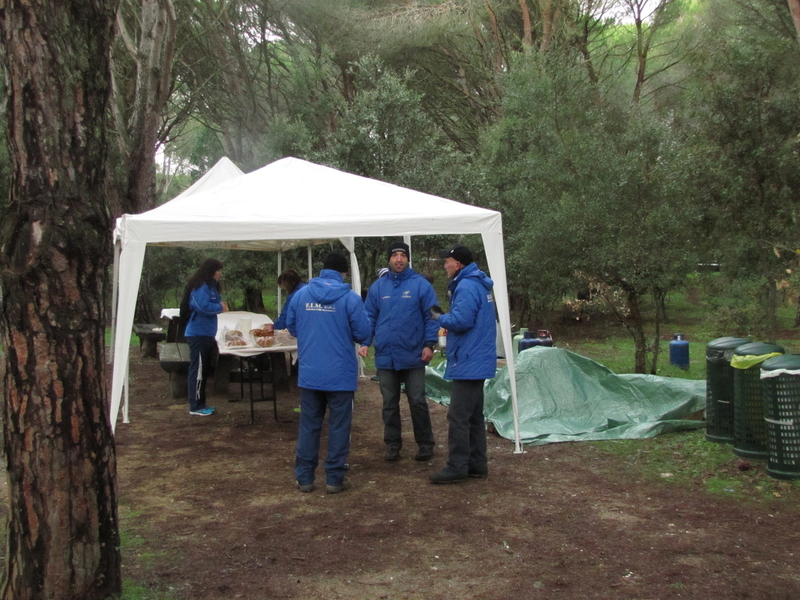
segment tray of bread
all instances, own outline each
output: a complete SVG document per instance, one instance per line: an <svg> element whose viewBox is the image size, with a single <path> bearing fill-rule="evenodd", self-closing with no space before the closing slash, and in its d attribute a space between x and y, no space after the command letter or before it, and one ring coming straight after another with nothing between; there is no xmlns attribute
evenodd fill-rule
<svg viewBox="0 0 800 600"><path fill-rule="evenodd" d="M263 325L244 332L238 329L230 329L223 327L217 336L219 347L222 352L231 351L247 351L247 354L253 354L264 348L289 347L292 351L296 348L297 340L286 330L274 331L272 324Z"/></svg>
<svg viewBox="0 0 800 600"><path fill-rule="evenodd" d="M230 347L244 347L249 345L248 341L242 331L236 330L225 330L223 334L224 345Z"/></svg>
<svg viewBox="0 0 800 600"><path fill-rule="evenodd" d="M264 327L250 330L250 335L253 339L255 344L260 347L271 347L275 345L274 331L270 324L267 328L266 324Z"/></svg>

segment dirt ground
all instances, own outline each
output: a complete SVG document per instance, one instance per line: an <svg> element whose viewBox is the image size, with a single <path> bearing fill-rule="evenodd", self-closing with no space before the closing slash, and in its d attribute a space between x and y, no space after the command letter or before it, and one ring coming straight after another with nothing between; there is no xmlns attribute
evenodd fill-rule
<svg viewBox="0 0 800 600"><path fill-rule="evenodd" d="M184 402L170 399L167 377L156 360L132 356L130 423L116 426L121 520L125 534L123 577L153 590L152 598L258 600L284 598L299 599L585 599L800 599L800 503L786 499L741 501L654 482L638 482L625 468L624 459L605 451L602 444L550 444L515 454L512 442L489 435L490 478L439 487L428 482L428 474L444 465L446 440L446 407L431 405L438 446L430 465L413 461L415 446L408 432L401 462L384 462L378 383L365 379L357 392L350 460L353 488L340 494L301 493L294 487L293 458L298 421L296 392L281 392L278 403L280 423L273 419L271 402L255 403L256 423L250 424L249 402L228 402L239 393L239 384L230 384L229 395L212 398L218 413L211 417L191 417ZM406 405L403 431L411 432Z"/></svg>

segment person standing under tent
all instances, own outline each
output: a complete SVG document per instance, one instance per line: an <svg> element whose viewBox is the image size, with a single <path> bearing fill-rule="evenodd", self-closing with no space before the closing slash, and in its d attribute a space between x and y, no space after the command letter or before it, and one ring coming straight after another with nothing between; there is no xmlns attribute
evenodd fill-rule
<svg viewBox="0 0 800 600"><path fill-rule="evenodd" d="M223 263L216 259L210 258L205 260L196 272L188 281L181 304L181 313L189 312L185 333L185 337L190 350L190 361L188 375L188 389L189 411L191 415L208 416L214 413L214 407L206 406L206 381L216 349L217 315L228 310L227 304L222 299L219 281L222 275Z"/></svg>
<svg viewBox="0 0 800 600"><path fill-rule="evenodd" d="M435 444L429 411L425 395L425 368L432 358L438 337L438 324L431 316L430 309L438 303L432 284L409 266L410 254L409 246L401 241L390 243L387 251L389 271L370 286L366 300L366 309L373 326L373 338L359 348L359 355L366 358L369 347L374 340L376 366L383 403L384 441L387 447L384 458L388 461L399 461L402 444L400 406L401 387L404 383L418 450L414 460L425 461L432 459Z"/></svg>
<svg viewBox="0 0 800 600"><path fill-rule="evenodd" d="M328 447L324 466L326 474L326 493L335 494L349 488L347 457L349 453L354 394L358 380L358 364L354 344L364 342L371 335L371 325L361 298L343 279L349 269L347 261L340 253L330 252L325 259L320 275L296 293L288 307L286 322L288 331L297 338L301 408L295 466L296 483L299 490L306 493L314 490L315 472L318 464L321 432L326 410L328 414Z"/></svg>
<svg viewBox="0 0 800 600"><path fill-rule="evenodd" d="M286 315L289 304L295 293L306 286L306 283L302 282L301 278L298 272L292 269L289 269L282 272L277 279L277 284L287 295L281 312L278 318L274 323L274 330L286 329Z"/></svg>
<svg viewBox="0 0 800 600"><path fill-rule="evenodd" d="M432 311L432 317L447 331L445 379L453 380L448 416L448 459L445 467L429 477L434 484L458 483L469 478L486 478L488 474L487 445L484 412L484 381L494 377L496 372L496 332L495 309L492 293L493 281L474 264L472 252L465 246L458 244L439 253L445 259L444 268L450 280L448 288L451 294L449 313L443 314L437 306Z"/></svg>
<svg viewBox="0 0 800 600"><path fill-rule="evenodd" d="M291 268L282 272L277 279L277 283L287 295L280 314L278 318L273 324L275 330L286 329L286 315L288 311L288 307L296 292L308 285L301 280L300 274ZM293 376L297 374L297 363L292 366L290 375ZM298 413L302 410L301 409L299 406L293 410Z"/></svg>

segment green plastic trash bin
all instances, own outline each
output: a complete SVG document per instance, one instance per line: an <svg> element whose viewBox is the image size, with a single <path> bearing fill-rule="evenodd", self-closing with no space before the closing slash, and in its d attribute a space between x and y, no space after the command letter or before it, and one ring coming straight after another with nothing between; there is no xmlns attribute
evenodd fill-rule
<svg viewBox="0 0 800 600"><path fill-rule="evenodd" d="M774 357L764 361L761 367L761 376L764 399L764 416L767 432L769 454L767 466L768 475L778 479L800 479L800 355L793 354Z"/></svg>
<svg viewBox="0 0 800 600"><path fill-rule="evenodd" d="M733 452L740 457L754 459L768 459L768 447L766 425L764 419L764 406L760 372L762 363L773 356L784 354L784 349L777 345L758 342L752 342L736 348L731 360L731 365L734 369L734 431Z"/></svg>
<svg viewBox="0 0 800 600"><path fill-rule="evenodd" d="M711 442L724 443L733 443L734 415L733 411L734 391L734 370L731 366L731 360L736 348L752 341L748 338L732 337L722 337L708 342L706 349L706 420L707 424L706 439Z"/></svg>

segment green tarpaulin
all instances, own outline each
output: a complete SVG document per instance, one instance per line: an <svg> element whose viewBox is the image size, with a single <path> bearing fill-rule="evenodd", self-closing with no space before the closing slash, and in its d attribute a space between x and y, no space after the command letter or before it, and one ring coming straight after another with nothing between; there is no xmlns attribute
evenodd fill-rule
<svg viewBox="0 0 800 600"><path fill-rule="evenodd" d="M559 348L535 347L521 352L516 360L520 436L522 443L532 445L568 441L646 438L673 431L705 427L705 421L685 419L705 408L706 381L633 374L618 375L593 360ZM514 440L514 430L507 368L501 368L494 379L485 384L485 415L502 437ZM443 404L449 404L450 382L443 379L444 363L435 368L427 367L426 392L430 399Z"/></svg>

